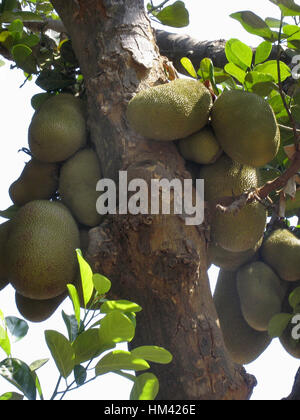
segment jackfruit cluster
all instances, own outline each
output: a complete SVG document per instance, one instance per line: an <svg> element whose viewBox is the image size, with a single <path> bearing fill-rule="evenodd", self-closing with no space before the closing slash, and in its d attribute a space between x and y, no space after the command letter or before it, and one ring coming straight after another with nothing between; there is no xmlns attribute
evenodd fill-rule
<svg viewBox="0 0 300 420"><path fill-rule="evenodd" d="M83 101L70 94L63 93L51 96L38 107L34 114L28 130L28 144L31 157L24 167L19 177L9 188L9 195L17 210L10 220L0 225L0 290L10 283L15 289L16 306L23 317L32 322L42 322L52 315L67 295L67 283L77 283L79 274L78 264L75 250L79 248L83 250L87 247L88 230L100 223L101 218L96 210L96 185L101 177L100 163L96 153L89 144L84 105Z"/></svg>
<svg viewBox="0 0 300 420"><path fill-rule="evenodd" d="M267 166L276 158L280 144L280 132L274 112L268 102L256 94L237 89L224 91L215 99L200 81L180 79L136 93L128 104L127 117L130 127L141 136L158 141L174 141L186 163L187 169L191 168L192 178L204 179L204 194L209 214L207 219L210 229L210 238L208 242L208 266L214 264L220 268L214 299L225 344L230 355L235 362L245 364L252 362L267 348L271 341L268 331L270 320L282 310L287 296L300 280L300 241L289 229L276 229L270 234L266 232L267 220L271 209L257 199L244 201L238 208L227 210L231 204L280 176L280 172ZM300 358L300 343L290 343L290 325L281 338L282 345L293 355ZM287 201L287 210L291 212L298 206L297 195L295 201ZM269 196L274 203L279 201L278 194L274 192Z"/></svg>

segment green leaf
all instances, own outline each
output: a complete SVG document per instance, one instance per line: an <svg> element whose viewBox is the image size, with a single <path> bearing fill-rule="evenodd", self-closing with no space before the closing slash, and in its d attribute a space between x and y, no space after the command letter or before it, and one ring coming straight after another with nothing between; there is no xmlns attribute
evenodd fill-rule
<svg viewBox="0 0 300 420"><path fill-rule="evenodd" d="M12 47L11 51L14 59L18 67L19 67L25 71L26 73L31 74L36 72L36 62L34 57L33 57L31 48L24 44L17 44Z"/></svg>
<svg viewBox="0 0 300 420"><path fill-rule="evenodd" d="M197 79L197 74L195 69L190 59L186 57L182 57L180 61L185 70L187 71L190 76L196 79Z"/></svg>
<svg viewBox="0 0 300 420"><path fill-rule="evenodd" d="M36 389L35 382L30 369L24 362L18 359L12 358L8 358L0 363L0 375L5 378L9 382L15 386L30 400L36 400Z"/></svg>
<svg viewBox="0 0 300 420"><path fill-rule="evenodd" d="M4 66L5 64L5 63L1 58L0 60L0 67Z"/></svg>
<svg viewBox="0 0 300 420"><path fill-rule="evenodd" d="M138 371L145 370L150 368L149 364L145 360L135 357L129 352L121 350L116 350L109 353L102 358L97 364L95 368L95 372L96 376L98 376L110 372L118 370L129 370Z"/></svg>
<svg viewBox="0 0 300 420"><path fill-rule="evenodd" d="M42 89L47 91L51 91L61 89L63 89L74 84L76 82L75 81L74 77L69 76L62 73L58 70L51 70L46 68L41 71L41 72L36 80L36 84Z"/></svg>
<svg viewBox="0 0 300 420"><path fill-rule="evenodd" d="M94 286L99 295L104 295L110 290L111 286L111 282L109 279L102 275L98 273L94 273L96 274L93 274L92 279Z"/></svg>
<svg viewBox="0 0 300 420"><path fill-rule="evenodd" d="M251 48L242 42L238 40L234 40L236 41L231 44L231 49L233 53L247 68L250 68L252 63L253 53Z"/></svg>
<svg viewBox="0 0 300 420"><path fill-rule="evenodd" d="M17 6L17 0L2 0L2 9L0 4L1 12L6 11L10 11L14 10Z"/></svg>
<svg viewBox="0 0 300 420"><path fill-rule="evenodd" d="M85 308L92 296L94 290L93 277L93 273L90 266L85 260L83 257L80 249L76 249L76 252L79 265L82 285L82 289Z"/></svg>
<svg viewBox="0 0 300 420"><path fill-rule="evenodd" d="M72 371L74 367L75 354L72 346L65 336L58 332L54 330L45 330L45 336L46 342L49 349L57 367L61 375L65 378L69 376Z"/></svg>
<svg viewBox="0 0 300 420"><path fill-rule="evenodd" d="M133 387L130 394L130 400L154 400L158 394L159 388L159 382L156 376L152 373L147 372L138 376L136 379Z"/></svg>
<svg viewBox="0 0 300 420"><path fill-rule="evenodd" d="M1 400L4 401L4 400L9 401L7 400L16 401L22 400L24 399L24 395L23 394L19 394L15 392L8 392L6 393L1 395L0 398L0 402Z"/></svg>
<svg viewBox="0 0 300 420"><path fill-rule="evenodd" d="M225 71L232 76L237 79L240 83L244 84L245 79L246 75L246 72L239 67L233 63L227 63L224 68Z"/></svg>
<svg viewBox="0 0 300 420"><path fill-rule="evenodd" d="M38 110L46 100L53 96L52 94L46 93L39 93L34 95L33 95L31 99L31 106L32 106L34 110Z"/></svg>
<svg viewBox="0 0 300 420"><path fill-rule="evenodd" d="M131 353L135 356L139 358L142 358L148 361L149 361L162 364L167 364L171 362L173 357L171 353L165 349L161 347L155 346L141 346L132 350Z"/></svg>
<svg viewBox="0 0 300 420"><path fill-rule="evenodd" d="M260 64L259 64L254 67L254 71L260 72L262 73L269 74L273 77L275 82L278 83L279 79L278 78L278 74L277 61L275 60L270 60L264 63ZM290 69L284 62L280 61L280 72L281 80L282 82L291 76L291 71Z"/></svg>
<svg viewBox="0 0 300 420"><path fill-rule="evenodd" d="M141 306L135 303L125 300L108 300L101 305L101 313L108 313L117 310L124 313L129 312L139 312L142 310Z"/></svg>
<svg viewBox="0 0 300 420"><path fill-rule="evenodd" d="M298 287L294 289L289 296L289 303L291 307L292 307L294 311L300 303L300 287Z"/></svg>
<svg viewBox="0 0 300 420"><path fill-rule="evenodd" d="M12 336L14 337L15 341L18 341L25 337L28 331L29 327L26 321L13 316L10 316L5 318L7 327Z"/></svg>
<svg viewBox="0 0 300 420"><path fill-rule="evenodd" d="M241 69L245 71L246 71L248 67L237 57L233 50L233 44L241 42L237 39L233 38L229 40L228 40L225 45L225 54L227 59L229 63L233 63L234 64Z"/></svg>
<svg viewBox="0 0 300 420"><path fill-rule="evenodd" d="M76 288L73 284L67 284L68 291L73 305L75 317L77 321L78 325L78 328L80 325L80 302L78 294Z"/></svg>
<svg viewBox="0 0 300 420"><path fill-rule="evenodd" d="M100 341L99 333L99 329L90 329L85 331L79 335L72 344L73 349L75 354L75 365L78 365L84 362L92 359L98 356L104 351L112 348L116 345L113 342L109 345Z"/></svg>
<svg viewBox="0 0 300 420"><path fill-rule="evenodd" d="M265 20L266 24L271 28L279 29L281 25L281 21L278 19L270 17L267 17ZM287 24L283 22L282 25L283 26L284 26Z"/></svg>
<svg viewBox="0 0 300 420"><path fill-rule="evenodd" d="M47 363L50 360L47 358L43 359L39 359L31 363L29 367L32 372L37 370Z"/></svg>
<svg viewBox="0 0 300 420"><path fill-rule="evenodd" d="M300 14L300 6L296 4L294 0L269 0L273 3L278 6L283 14L283 16L299 16Z"/></svg>
<svg viewBox="0 0 300 420"><path fill-rule="evenodd" d="M239 21L247 32L264 38L268 40L273 40L273 34L271 30L264 20L251 11L242 11L235 13L231 14L230 17Z"/></svg>
<svg viewBox="0 0 300 420"><path fill-rule="evenodd" d="M294 314L280 313L272 317L269 323L268 328L268 333L271 338L273 338L280 337L288 325L291 320Z"/></svg>
<svg viewBox="0 0 300 420"><path fill-rule="evenodd" d="M256 47L255 60L255 65L262 63L268 59L272 50L272 43L268 41L264 41Z"/></svg>
<svg viewBox="0 0 300 420"><path fill-rule="evenodd" d="M10 23L16 20L17 19L21 20L23 22L43 22L43 18L37 14L31 12L25 11L18 11L16 12L6 11L0 15L0 23Z"/></svg>
<svg viewBox="0 0 300 420"><path fill-rule="evenodd" d="M86 369L82 366L80 365L76 365L74 368L74 375L75 381L78 386L82 386L84 383L86 379L87 375Z"/></svg>
<svg viewBox="0 0 300 420"><path fill-rule="evenodd" d="M79 332L78 322L77 321L75 316L73 315L67 315L62 309L62 317L64 321L67 328L69 340L71 342L73 342L76 338Z"/></svg>
<svg viewBox="0 0 300 420"><path fill-rule="evenodd" d="M176 1L175 3L162 9L159 13L155 14L155 17L164 25L179 28L184 27L189 25L189 15L188 11L185 7L184 1Z"/></svg>
<svg viewBox="0 0 300 420"><path fill-rule="evenodd" d="M132 322L126 315L118 311L114 311L109 313L100 321L100 325L99 334L100 342L104 344L124 342L129 342L133 339L135 332L135 328Z"/></svg>
<svg viewBox="0 0 300 420"><path fill-rule="evenodd" d="M11 353L11 346L10 341L8 336L6 327L4 327L0 325L0 346L9 357Z"/></svg>
<svg viewBox="0 0 300 420"><path fill-rule="evenodd" d="M19 209L19 207L15 205L13 205L11 206L5 210L0 211L0 217L8 219L12 219L16 214Z"/></svg>

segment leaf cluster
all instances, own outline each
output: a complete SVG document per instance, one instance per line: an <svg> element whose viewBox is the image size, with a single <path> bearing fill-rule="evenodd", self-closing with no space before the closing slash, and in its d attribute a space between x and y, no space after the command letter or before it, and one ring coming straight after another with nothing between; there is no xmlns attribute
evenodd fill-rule
<svg viewBox="0 0 300 420"><path fill-rule="evenodd" d="M151 373L143 373L136 377L133 373L148 370L150 366L149 362L164 364L171 363L172 355L165 349L155 346L141 346L129 351L116 349L117 343L130 343L134 337L136 325L136 314L143 309L137 304L126 300L108 300L106 296L111 286L110 280L100 274L92 272L91 268L78 248L77 255L81 277L81 284L76 287L72 284L68 284L69 295L73 305L74 313L69 316L62 310L62 317L67 330L67 336L55 330L45 330L45 340L59 373L59 377L54 391L50 399L63 398L68 392L78 388L104 374L113 373L120 375L132 381L133 385L130 396L131 400L154 400L159 390L159 383L157 377ZM48 359L37 360L30 365L12 356L10 336L16 340L23 338L28 332L27 322L16 317L5 317L0 311L0 346L5 353L7 357L0 362L0 375L16 387L22 393L8 392L0 396L0 400L13 400L26 398L34 401L38 395L41 399L45 398L36 371L46 363ZM65 379L65 385L62 390L61 383Z"/></svg>

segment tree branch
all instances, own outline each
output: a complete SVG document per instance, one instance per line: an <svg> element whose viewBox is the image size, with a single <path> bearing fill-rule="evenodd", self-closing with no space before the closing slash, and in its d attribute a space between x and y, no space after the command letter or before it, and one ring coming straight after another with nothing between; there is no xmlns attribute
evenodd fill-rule
<svg viewBox="0 0 300 420"><path fill-rule="evenodd" d="M297 401L295 400L300 400L300 368L299 368L296 374L294 384L291 393L288 397L282 399L285 400L292 400Z"/></svg>

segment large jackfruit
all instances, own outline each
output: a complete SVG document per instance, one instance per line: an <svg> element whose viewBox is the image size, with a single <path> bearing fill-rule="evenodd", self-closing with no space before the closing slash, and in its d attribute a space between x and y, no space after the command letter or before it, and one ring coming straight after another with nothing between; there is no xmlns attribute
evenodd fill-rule
<svg viewBox="0 0 300 420"><path fill-rule="evenodd" d="M237 272L237 288L241 306L242 313L249 326L258 331L267 331L268 329L269 322L274 315L281 312L281 308L287 287L287 283L283 282L269 266L261 261L257 261L243 266Z"/></svg>
<svg viewBox="0 0 300 420"><path fill-rule="evenodd" d="M80 246L79 231L76 223L68 209L61 203L44 200L35 200L22 206L15 216L9 231L9 236L5 248L5 254L8 270L9 279L17 292L28 298L40 300L53 298L66 291L66 284L74 282L78 269L78 264L75 250Z"/></svg>
<svg viewBox="0 0 300 420"><path fill-rule="evenodd" d="M211 116L212 125L217 138L223 150L233 159L241 163L257 167L263 166L274 159L278 151L280 143L280 131L277 125L276 118L272 109L268 103L261 97L253 93L240 90L230 90L224 92L218 97L213 106Z"/></svg>
<svg viewBox="0 0 300 420"><path fill-rule="evenodd" d="M233 361L240 364L247 364L252 362L263 353L270 343L271 339L267 332L260 332L256 331L249 326L243 317L241 310L236 281L236 273L231 271L226 271L221 269L218 278L213 298L218 316L226 348Z"/></svg>
<svg viewBox="0 0 300 420"><path fill-rule="evenodd" d="M7 264L4 252L8 238L9 232L12 222L11 220L10 220L0 224L0 290L4 289L9 283L8 274Z"/></svg>
<svg viewBox="0 0 300 420"><path fill-rule="evenodd" d="M60 162L65 160L75 153L75 152L86 145L87 138L85 115L82 101L69 94L61 94L52 97L44 102L38 110L34 114L29 127L28 137L29 147L34 157L43 162Z"/></svg>
<svg viewBox="0 0 300 420"><path fill-rule="evenodd" d="M28 162L27 162L20 176L16 181L12 183L9 189L9 195L14 204L21 206L30 201L41 199L50 199L56 191L58 187L59 164L53 163L49 163L41 162L34 158L33 158Z"/></svg>
<svg viewBox="0 0 300 420"><path fill-rule="evenodd" d="M226 250L212 242L209 243L208 250L208 258L209 262L224 269L228 271L234 271L243 265L258 258L258 251L262 243L262 237L261 240L256 244L254 248L251 248L245 251L239 252L234 252Z"/></svg>
<svg viewBox="0 0 300 420"><path fill-rule="evenodd" d="M262 238L266 222L266 211L263 205L256 201L246 205L235 214L223 213L217 210L214 215L211 222L211 233L212 241L226 250L234 252L242 252L256 247L258 242ZM247 165L243 165L233 161L226 155L223 154L214 164L202 166L199 172L199 178L204 180L204 192L206 201L213 201L225 197L240 196L244 191L249 191L253 188L257 187L259 182L259 177L257 169Z"/></svg>
<svg viewBox="0 0 300 420"><path fill-rule="evenodd" d="M300 280L300 240L291 232L287 229L275 229L270 235L265 238L261 248L261 257L264 262L272 267L274 271L278 274L281 279L292 282L295 281Z"/></svg>
<svg viewBox="0 0 300 420"><path fill-rule="evenodd" d="M79 151L62 165L60 173L59 184L59 193L62 201L69 209L78 222L91 227L95 226L100 223L102 216L96 211L96 202L99 195L96 190L96 184L102 178L99 160L96 153L91 149L84 149Z"/></svg>
<svg viewBox="0 0 300 420"><path fill-rule="evenodd" d="M212 106L212 98L210 92L201 82L188 79L178 79L166 84L155 86L137 93L129 103L127 110L127 118L133 130L145 137L152 139L169 141L184 138L200 130L207 124L210 110Z"/></svg>
<svg viewBox="0 0 300 420"><path fill-rule="evenodd" d="M27 320L31 322L42 322L48 319L55 312L58 307L64 300L67 296L67 293L63 293L63 294L53 298L49 299L40 300L32 299L25 297L21 295L17 292L15 292L15 300L17 308L21 315Z"/></svg>

